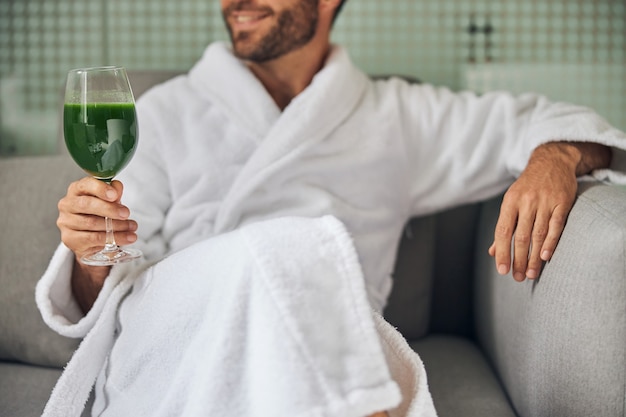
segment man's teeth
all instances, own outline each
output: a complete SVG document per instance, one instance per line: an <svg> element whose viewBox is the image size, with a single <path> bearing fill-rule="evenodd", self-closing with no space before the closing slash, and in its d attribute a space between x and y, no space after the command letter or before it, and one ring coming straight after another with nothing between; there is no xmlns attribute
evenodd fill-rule
<svg viewBox="0 0 626 417"><path fill-rule="evenodd" d="M256 19L256 17L248 15L240 15L236 17L236 21L240 23L244 23L252 21Z"/></svg>

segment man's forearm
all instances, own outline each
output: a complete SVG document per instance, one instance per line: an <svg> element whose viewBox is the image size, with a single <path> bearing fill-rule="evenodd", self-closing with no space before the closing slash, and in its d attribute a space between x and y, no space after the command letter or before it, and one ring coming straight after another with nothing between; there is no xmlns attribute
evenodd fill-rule
<svg viewBox="0 0 626 417"><path fill-rule="evenodd" d="M105 280L109 273L111 267L91 267L84 265L77 261L75 261L71 279L72 292L82 311L86 314L92 307L103 285Z"/></svg>
<svg viewBox="0 0 626 417"><path fill-rule="evenodd" d="M587 142L567 142L553 142L544 144L538 147L533 153L533 159L541 158L545 156L556 157L562 157L562 161L570 161L573 165L577 176L588 174L594 169L605 168L609 166L612 156L612 152L610 147L595 143Z"/></svg>

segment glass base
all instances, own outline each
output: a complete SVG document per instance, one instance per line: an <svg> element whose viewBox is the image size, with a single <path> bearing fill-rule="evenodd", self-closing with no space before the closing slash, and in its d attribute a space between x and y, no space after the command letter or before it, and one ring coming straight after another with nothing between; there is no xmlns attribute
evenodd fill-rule
<svg viewBox="0 0 626 417"><path fill-rule="evenodd" d="M80 260L81 263L92 266L109 266L121 263L132 261L139 258L143 255L141 251L133 248L123 248L117 247L116 249L110 250L102 250L93 254L83 256Z"/></svg>

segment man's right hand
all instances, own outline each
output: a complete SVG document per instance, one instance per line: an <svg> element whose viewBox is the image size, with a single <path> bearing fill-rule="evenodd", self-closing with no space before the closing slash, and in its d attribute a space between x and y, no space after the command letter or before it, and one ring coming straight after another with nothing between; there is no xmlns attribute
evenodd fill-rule
<svg viewBox="0 0 626 417"><path fill-rule="evenodd" d="M69 249L73 251L77 260L84 255L97 251L104 246L106 236L104 216L112 219L116 242L120 245L127 245L137 241L137 223L129 218L130 212L128 208L120 203L123 191L123 184L118 181L113 181L109 184L90 177L86 177L69 185L67 193L58 203L59 215L57 221L57 225L61 233L61 240ZM89 267L76 261L72 277L72 288L74 295L84 312L90 309L98 294L109 271L110 267Z"/></svg>

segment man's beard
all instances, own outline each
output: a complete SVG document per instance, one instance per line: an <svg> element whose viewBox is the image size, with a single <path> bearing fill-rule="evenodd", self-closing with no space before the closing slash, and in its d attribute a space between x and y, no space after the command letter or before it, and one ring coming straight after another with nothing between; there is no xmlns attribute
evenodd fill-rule
<svg viewBox="0 0 626 417"><path fill-rule="evenodd" d="M235 3L223 10L223 16L233 45L234 53L238 58L260 63L276 59L305 45L314 37L318 19L317 5L319 0L302 0L293 8L284 10L278 15L277 24L254 45L250 49L243 46L254 34L242 30L235 38L228 22L228 15L234 11L250 9L248 0L243 0ZM269 14L275 14L274 10L263 8Z"/></svg>

